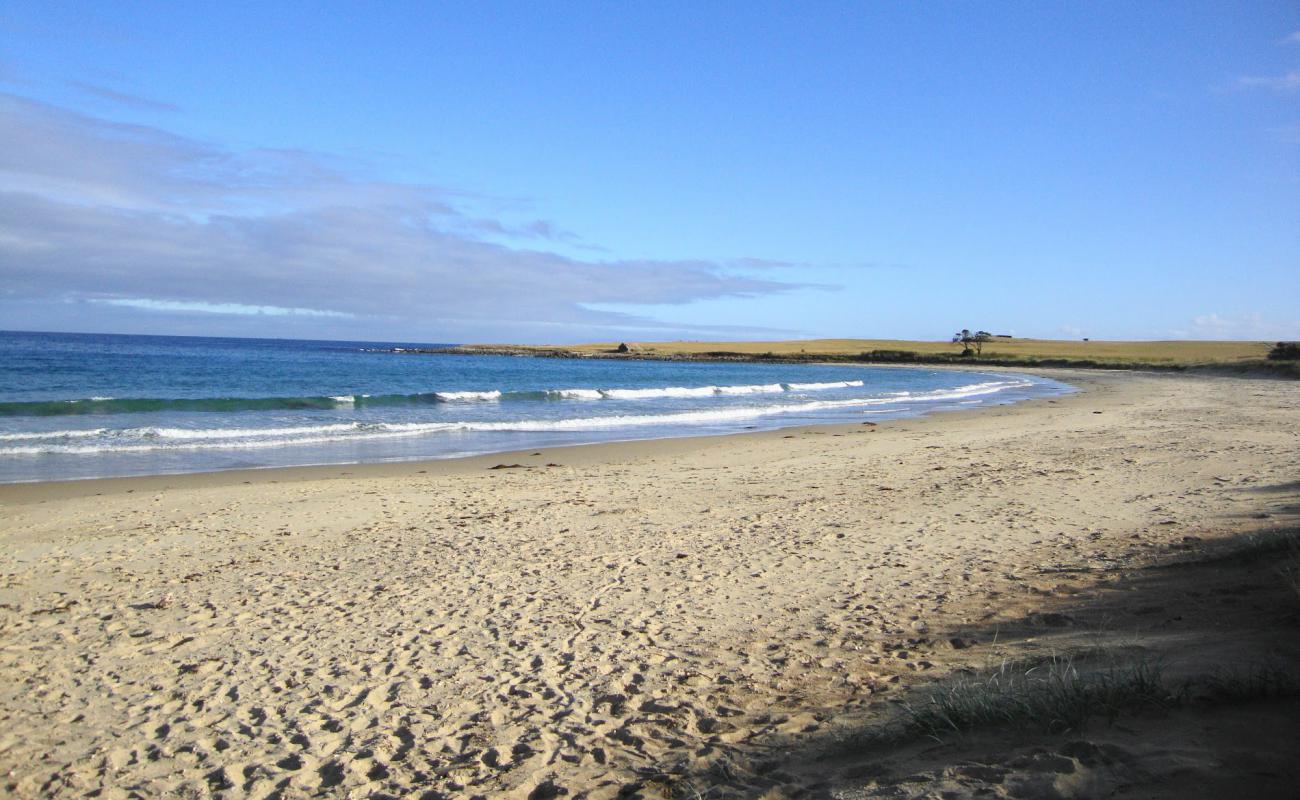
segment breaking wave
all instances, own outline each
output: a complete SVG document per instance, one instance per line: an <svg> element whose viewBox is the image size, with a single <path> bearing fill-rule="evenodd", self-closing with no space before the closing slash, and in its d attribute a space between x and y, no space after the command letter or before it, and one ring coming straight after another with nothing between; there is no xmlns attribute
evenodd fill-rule
<svg viewBox="0 0 1300 800"><path fill-rule="evenodd" d="M684 387L620 388L574 388L534 391L466 390L384 395L356 394L289 397L145 398L94 397L83 399L0 402L0 416L74 416L164 412L224 412L328 409L385 406L407 406L442 403L555 399L607 399L630 400L668 398L695 398L716 396L818 391L862 386L863 382L859 380L824 383L780 383L753 385Z"/></svg>
<svg viewBox="0 0 1300 800"><path fill-rule="evenodd" d="M966 400L1033 385L1030 381L1011 379L982 382L927 392L898 392L876 396L721 407L674 412L630 413L548 419L474 420L435 422L370 422L356 421L314 425L221 428L139 427L117 429L61 430L0 434L0 455L81 454L143 452L165 450L249 449L420 436L456 431L487 432L606 431L654 426L699 426L834 409L860 409L868 413L883 413L879 407L909 407L917 404ZM729 389L730 394L760 394L832 388L852 388L862 382L826 384L778 384L735 387L700 387L691 391ZM486 392L459 392L442 402L496 400L504 395ZM597 400L591 389L555 390L562 396ZM704 396L660 394L656 397ZM628 397L600 392L601 397ZM671 391L663 390L609 390L614 391ZM632 395L631 400L648 395Z"/></svg>

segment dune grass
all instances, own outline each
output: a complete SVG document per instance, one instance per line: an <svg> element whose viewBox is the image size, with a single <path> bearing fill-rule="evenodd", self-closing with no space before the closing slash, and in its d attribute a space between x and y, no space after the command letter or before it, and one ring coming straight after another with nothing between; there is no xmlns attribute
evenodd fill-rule
<svg viewBox="0 0 1300 800"><path fill-rule="evenodd" d="M1267 559L1274 563L1277 571L1289 588L1300 598L1300 529L1292 528L1283 528L1274 530L1257 532L1248 536L1243 544L1230 553L1230 557L1253 559Z"/></svg>
<svg viewBox="0 0 1300 800"><path fill-rule="evenodd" d="M1300 695L1300 681L1294 671L1275 665L1255 665L1248 667L1233 666L1223 668L1206 680L1201 688L1205 700L1223 704L1292 698Z"/></svg>
<svg viewBox="0 0 1300 800"><path fill-rule="evenodd" d="M900 703L901 713L893 722L856 733L833 749L838 753L900 745L923 738L942 742L995 728L1030 735L1078 732L1095 719L1114 723L1119 717L1165 711L1193 705L1219 705L1291 698L1300 695L1300 681L1292 668L1268 664L1226 666L1211 675L1176 682L1169 680L1160 660L1114 661L1099 668L1090 668L1070 657L1052 657L1033 661L1005 662L990 670L950 678L918 691L916 698Z"/></svg>
<svg viewBox="0 0 1300 800"><path fill-rule="evenodd" d="M906 713L901 730L890 733L905 738L925 737L940 740L948 736L986 727L1006 727L1055 733L1079 730L1090 720L1098 717L1111 721L1122 714L1170 707L1180 702L1179 690L1168 688L1159 662L1147 661L1112 665L1101 670L1083 671L1070 659L1052 659L1026 665L1006 662L989 673L955 679L935 687L919 703L903 705Z"/></svg>

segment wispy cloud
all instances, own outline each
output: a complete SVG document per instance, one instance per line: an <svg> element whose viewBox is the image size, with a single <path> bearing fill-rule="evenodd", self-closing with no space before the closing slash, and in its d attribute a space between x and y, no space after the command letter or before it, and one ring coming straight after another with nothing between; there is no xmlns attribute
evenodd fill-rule
<svg viewBox="0 0 1300 800"><path fill-rule="evenodd" d="M535 220L521 224L507 224L498 219L486 218L474 218L465 220L465 226L472 231L482 234L510 239L534 240L551 242L580 243L582 239L577 234L563 229L551 222L544 220Z"/></svg>
<svg viewBox="0 0 1300 800"><path fill-rule="evenodd" d="M17 69L12 62L0 56L0 83L15 84L19 84L22 82Z"/></svg>
<svg viewBox="0 0 1300 800"><path fill-rule="evenodd" d="M1265 89L1279 91L1291 91L1300 90L1300 70L1293 70L1283 75L1273 76L1243 76L1238 79L1238 85L1243 88L1256 89Z"/></svg>
<svg viewBox="0 0 1300 800"><path fill-rule="evenodd" d="M1300 144L1300 123L1293 123L1288 125L1276 126L1268 129L1270 134L1278 141L1290 144Z"/></svg>
<svg viewBox="0 0 1300 800"><path fill-rule="evenodd" d="M905 264L876 261L864 261L832 263L782 260L750 257L743 257L726 261L726 265L734 269L744 271L832 269L838 272L864 270L904 270L910 268Z"/></svg>
<svg viewBox="0 0 1300 800"><path fill-rule="evenodd" d="M98 85L79 81L69 81L68 85L87 95L110 101L121 106L135 110L154 112L171 112L180 111L179 107L171 103L163 102Z"/></svg>
<svg viewBox="0 0 1300 800"><path fill-rule="evenodd" d="M770 269L785 269L798 267L803 265L797 262L781 260L748 257L731 260L730 264L735 267L741 269L765 270Z"/></svg>
<svg viewBox="0 0 1300 800"><path fill-rule="evenodd" d="M6 221L0 236L0 274L8 301L27 303L68 299L126 311L295 317L330 315L443 338L457 332L433 330L433 321L454 318L479 330L561 326L658 327L670 333L674 326L651 319L589 308L588 304L677 304L706 299L759 296L798 288L803 285L736 274L727 264L704 260L584 260L499 242L501 236L541 243L568 235L550 223L511 225L465 212L456 195L431 186L378 180L312 153L278 150L236 151L152 128L90 117L17 96L0 94L0 217Z"/></svg>
<svg viewBox="0 0 1300 800"><path fill-rule="evenodd" d="M1285 44L1300 45L1300 31L1295 31L1283 39L1281 43Z"/></svg>
<svg viewBox="0 0 1300 800"><path fill-rule="evenodd" d="M195 312L215 314L281 316L338 317L352 317L352 314L327 310L303 308L289 308L277 306L257 306L235 303L213 303L193 301L179 301L157 300L142 298L110 298L106 299L91 299L90 302L144 310L168 312Z"/></svg>
<svg viewBox="0 0 1300 800"><path fill-rule="evenodd" d="M1236 315L1216 313L1208 313L1193 317L1189 328L1170 332L1180 338L1238 340L1270 340L1291 339L1300 337L1300 318L1287 321L1269 320L1259 313L1249 313Z"/></svg>

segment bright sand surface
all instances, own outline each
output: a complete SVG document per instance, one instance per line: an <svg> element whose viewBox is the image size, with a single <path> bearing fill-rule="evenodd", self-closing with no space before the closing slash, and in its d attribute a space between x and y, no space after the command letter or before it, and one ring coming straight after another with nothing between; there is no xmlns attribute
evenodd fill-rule
<svg viewBox="0 0 1300 800"><path fill-rule="evenodd" d="M20 796L364 796L384 797L673 795L711 783L767 795L871 796L884 769L852 768L807 756L844 731L888 717L912 687L1001 656L1077 645L1087 604L1111 603L1109 630L1122 630L1126 647L1157 651L1192 670L1207 640L1185 631L1200 606L1136 608L1140 569L1245 531L1295 525L1300 392L1295 382L1144 374L1052 372L1084 390L1069 397L871 425L842 425L708 438L587 446L443 462L292 469L1 487L0 792ZM1248 622L1213 616L1230 655L1297 657L1296 628L1253 630ZM1095 783L1124 773L1070 745L1058 759ZM1180 751L1179 774L1234 774L1203 747ZM932 777L956 786L1011 785L1003 773L968 775L938 766ZM1249 593L1226 608L1249 611ZM1150 755L1134 740L1130 760Z"/></svg>

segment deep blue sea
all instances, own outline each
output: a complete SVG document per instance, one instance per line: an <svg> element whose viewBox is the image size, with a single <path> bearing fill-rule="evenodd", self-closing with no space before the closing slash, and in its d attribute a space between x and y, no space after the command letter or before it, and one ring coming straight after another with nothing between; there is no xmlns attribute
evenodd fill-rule
<svg viewBox="0 0 1300 800"><path fill-rule="evenodd" d="M591 442L725 433L816 423L874 420L1021 400L1072 391L1066 384L1024 375L886 367L670 362L411 354L394 349L439 346L434 343L316 341L0 332L0 482L157 474L275 466L354 463L450 457Z"/></svg>

